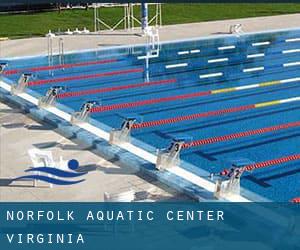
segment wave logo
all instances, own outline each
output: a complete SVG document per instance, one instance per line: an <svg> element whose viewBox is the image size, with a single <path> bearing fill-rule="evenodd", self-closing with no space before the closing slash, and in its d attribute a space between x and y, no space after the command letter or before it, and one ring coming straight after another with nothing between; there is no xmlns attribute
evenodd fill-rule
<svg viewBox="0 0 300 250"><path fill-rule="evenodd" d="M43 181L51 184L60 185L72 185L80 183L86 180L85 179L73 180L71 180L71 179L83 176L84 175L88 173L84 172L86 173L79 173L75 171L79 168L79 164L77 160L73 159L67 162L67 164L70 171L62 170L58 168L52 167L36 167L25 170L26 173L35 173L30 175L26 175L13 179L13 181L17 181L26 179L27 180L29 179ZM42 174L47 174L45 175L40 175ZM38 173L40 174L36 174L36 172Z"/></svg>

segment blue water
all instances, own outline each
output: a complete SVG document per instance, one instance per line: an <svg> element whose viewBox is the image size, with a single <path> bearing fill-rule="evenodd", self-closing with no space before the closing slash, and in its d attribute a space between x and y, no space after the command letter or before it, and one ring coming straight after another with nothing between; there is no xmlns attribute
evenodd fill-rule
<svg viewBox="0 0 300 250"><path fill-rule="evenodd" d="M210 39L203 39L162 44L159 57L150 59L148 69L144 60L140 60L136 57L145 55L147 48L143 46L66 54L65 64L110 59L116 59L113 63L92 65L53 70L50 75L48 70L34 72L33 81L94 74L131 69L143 69L143 72L67 81L31 86L31 89L43 96L51 86L67 86L67 92L128 85L145 82L147 70L151 81L170 79L176 79L176 83L149 86L81 96L56 100L74 111L78 111L83 103L89 100L98 100L103 106L179 95L286 79L300 77L300 65L282 67L287 63L300 62L300 52L282 54L282 51L300 49L300 41L286 43L286 39L300 38L300 30L289 30L285 31L245 35L240 37L228 36ZM136 130L132 131L134 137L158 149L165 148L170 144L171 138L179 134L189 135L195 140L261 128L300 120L300 101L218 116L214 116ZM119 128L125 114L134 113L141 115L144 121L149 121L246 105L300 96L300 81L234 92L165 102L92 114L92 118L113 128ZM231 161L238 158L246 158L255 162L263 161L300 153L300 128L293 128L285 130L187 149L181 152L181 159L209 172L217 172L229 166ZM243 187L271 200L284 201L300 196L300 162L298 161L258 170L243 175L241 183ZM24 71L32 67L48 66L47 57L8 59L8 69L20 69ZM221 72L222 76L207 78L200 78L201 75ZM167 69L166 65L180 64L187 63L186 67ZM264 70L252 72L244 72L242 70L264 66ZM6 76L16 82L20 73ZM211 63L207 60L226 58L226 61ZM252 58L246 56L260 53L265 56ZM269 42L269 44L258 46L252 45L259 42ZM224 50L219 49L225 46L235 46L235 48ZM54 59L54 64L58 64L59 60L57 55ZM194 50L200 50L199 54L190 52ZM187 50L188 54L177 54Z"/></svg>

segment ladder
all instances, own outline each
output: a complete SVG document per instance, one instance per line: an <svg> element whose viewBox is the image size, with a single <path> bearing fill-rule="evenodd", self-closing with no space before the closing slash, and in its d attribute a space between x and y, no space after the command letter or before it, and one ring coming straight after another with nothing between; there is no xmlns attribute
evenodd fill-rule
<svg viewBox="0 0 300 250"><path fill-rule="evenodd" d="M53 75L52 65L53 66L54 66L54 62L53 47L53 38L56 37L49 32L47 35L47 54L49 70L49 75ZM64 42L63 38L59 38L58 43L58 56L60 66L65 64L64 53ZM63 69L64 71L64 68Z"/></svg>
<svg viewBox="0 0 300 250"><path fill-rule="evenodd" d="M153 58L159 57L160 45L160 41L158 29L154 29L150 26L145 29L145 33L147 40L147 49L145 59L145 80L148 81L150 80L150 69L149 67L150 59Z"/></svg>
<svg viewBox="0 0 300 250"><path fill-rule="evenodd" d="M159 55L160 43L159 32L157 28L153 29L155 28L149 26L145 31L145 34L147 38L147 44L151 55L155 55L157 56Z"/></svg>
<svg viewBox="0 0 300 250"><path fill-rule="evenodd" d="M53 73L53 72L50 68L52 65L53 67L53 36L49 36L51 35L47 36L48 40L47 38L47 53L48 61L49 71L49 75L52 75Z"/></svg>
<svg viewBox="0 0 300 250"><path fill-rule="evenodd" d="M64 65L64 42L63 38L59 38L58 44L59 54L59 63L60 65ZM63 69L64 71L64 68Z"/></svg>

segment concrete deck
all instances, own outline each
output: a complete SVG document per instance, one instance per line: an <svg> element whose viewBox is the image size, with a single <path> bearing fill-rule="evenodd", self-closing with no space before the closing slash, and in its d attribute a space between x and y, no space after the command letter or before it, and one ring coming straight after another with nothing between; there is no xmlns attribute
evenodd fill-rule
<svg viewBox="0 0 300 250"><path fill-rule="evenodd" d="M123 192L132 189L137 193L137 199L166 200L187 200L188 198L148 178L144 179L132 170L118 167L118 162L108 162L82 146L59 135L50 126L33 121L19 110L0 103L0 200L7 201L103 201L103 192L116 193ZM33 147L52 150L56 157L63 156L67 161L75 157L84 169L89 171L85 182L67 187L60 187L56 186L51 189L46 187L32 188L32 182L10 183L10 178L23 175L25 169L31 165L27 150ZM160 29L160 37L162 41L197 37L202 36L227 34L230 24L241 23L246 32L299 27L300 21L300 14L220 21L200 23L166 26ZM143 43L146 39L137 34L120 31L111 32L107 31L99 35L79 36L65 36L65 51L83 49L90 49L100 47L139 43ZM32 38L30 39L12 40L1 42L1 57L7 57L46 54L47 44L46 38ZM58 51L56 46L53 51Z"/></svg>
<svg viewBox="0 0 300 250"><path fill-rule="evenodd" d="M0 201L103 201L103 192L116 193L125 192L131 190L136 191L136 201L147 199L156 201L187 200L186 196L177 193L149 178L141 177L130 169L120 168L114 160L110 162L105 160L82 146L61 136L54 131L52 127L46 124L40 124L31 119L16 108L0 103ZM31 166L31 162L26 150L34 147L46 150L51 150L56 160L61 156L66 160L77 159L80 163L80 170L89 172L85 177L86 181L72 186L55 186L51 188L40 182L38 187L33 187L33 181L28 181L16 182L10 183L10 179L15 177L24 175L24 170Z"/></svg>
<svg viewBox="0 0 300 250"><path fill-rule="evenodd" d="M187 24L163 26L160 30L160 37L161 41L180 39L193 38L202 36L227 34L229 30L230 25L239 23L243 25L243 30L246 32L262 31L272 29L280 29L300 27L300 14L292 14L288 15L283 15L267 17L249 18L230 20L207 22ZM142 37L139 30L131 31L115 31L104 31L100 34L90 35L64 36L63 35L65 51L84 49L90 49L111 46L117 46L127 44L145 43L145 37ZM47 38L42 37L26 39L11 40L0 42L0 57L28 56L31 55L47 54ZM54 52L58 52L58 37L53 44Z"/></svg>

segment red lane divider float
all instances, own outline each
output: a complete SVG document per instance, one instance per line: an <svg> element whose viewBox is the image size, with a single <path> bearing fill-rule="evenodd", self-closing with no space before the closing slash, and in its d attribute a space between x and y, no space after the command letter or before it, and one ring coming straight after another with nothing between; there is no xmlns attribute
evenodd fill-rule
<svg viewBox="0 0 300 250"><path fill-rule="evenodd" d="M291 202L294 203L300 203L300 197L299 197L292 199Z"/></svg>
<svg viewBox="0 0 300 250"><path fill-rule="evenodd" d="M139 106L141 106L153 104L178 100L182 99L193 98L202 96L206 96L211 94L211 91L207 91L203 92L199 92L188 94L173 96L160 98L145 100L133 102L108 105L106 106L96 107L91 110L92 113L101 112L109 111L117 109L131 108Z"/></svg>
<svg viewBox="0 0 300 250"><path fill-rule="evenodd" d="M296 121L298 122L287 123L269 127L261 128L259 129L242 132L227 135L215 137L204 139L194 141L186 143L183 144L182 148L196 147L202 145L211 144L224 141L232 140L244 137L267 133L276 131L300 126L300 121Z"/></svg>
<svg viewBox="0 0 300 250"><path fill-rule="evenodd" d="M266 161L249 165L242 167L244 171L251 171L257 169L268 167L273 165L277 165L292 161L300 160L300 154L295 154L297 155L292 155L276 159Z"/></svg>
<svg viewBox="0 0 300 250"><path fill-rule="evenodd" d="M256 169L264 168L275 165L279 165L288 162L293 161L300 160L300 154L294 154L296 155L292 155L276 159L274 159L249 165L242 167L238 168L242 171L252 171ZM221 176L223 176L228 174L228 169L227 171L226 169L221 172L220 173Z"/></svg>
<svg viewBox="0 0 300 250"><path fill-rule="evenodd" d="M186 99L199 97L206 96L223 93L227 93L246 89L250 89L274 85L277 84L281 84L285 82L284 80L280 80L278 81L264 82L262 83L243 86L237 87L219 89L215 90L211 90L193 93L173 96L153 99L144 100L132 102L114 104L98 107L93 108L91 112L102 112L109 111L117 109L132 108L139 106L149 105L164 102L166 102L178 100L184 100ZM289 80L296 81L293 79L287 79ZM279 101L274 101L274 103L276 102L277 103Z"/></svg>
<svg viewBox="0 0 300 250"><path fill-rule="evenodd" d="M4 74L7 75L11 75L28 71L33 72L43 71L50 70L63 69L76 67L85 66L95 65L112 63L115 62L117 62L117 59L107 59L105 60L91 61L76 63L66 64L62 65L46 66L37 67L21 69L15 69L4 71L3 75Z"/></svg>
<svg viewBox="0 0 300 250"><path fill-rule="evenodd" d="M139 129L149 127L158 126L173 123L202 118L206 117L215 116L231 113L243 111L250 110L255 108L255 104L251 105L248 105L236 107L220 110L206 112L202 113L198 113L189 115L176 117L152 121L133 124L132 129Z"/></svg>
<svg viewBox="0 0 300 250"><path fill-rule="evenodd" d="M109 87L105 88L91 89L79 91L69 92L59 94L58 97L59 98L78 97L78 96L95 94L100 93L110 92L115 91L129 89L134 88L145 87L154 85L167 84L175 83L176 81L176 79L166 79L168 80L163 80L147 82L140 83L134 84L125 85L121 86Z"/></svg>
<svg viewBox="0 0 300 250"><path fill-rule="evenodd" d="M122 70L107 72L95 74L83 75L76 76L64 77L59 78L49 79L34 81L29 82L28 85L31 86L46 84L51 83L63 82L67 81L78 80L87 79L104 77L109 76L119 75L126 74L143 72L143 69L141 68L136 68L134 69Z"/></svg>

